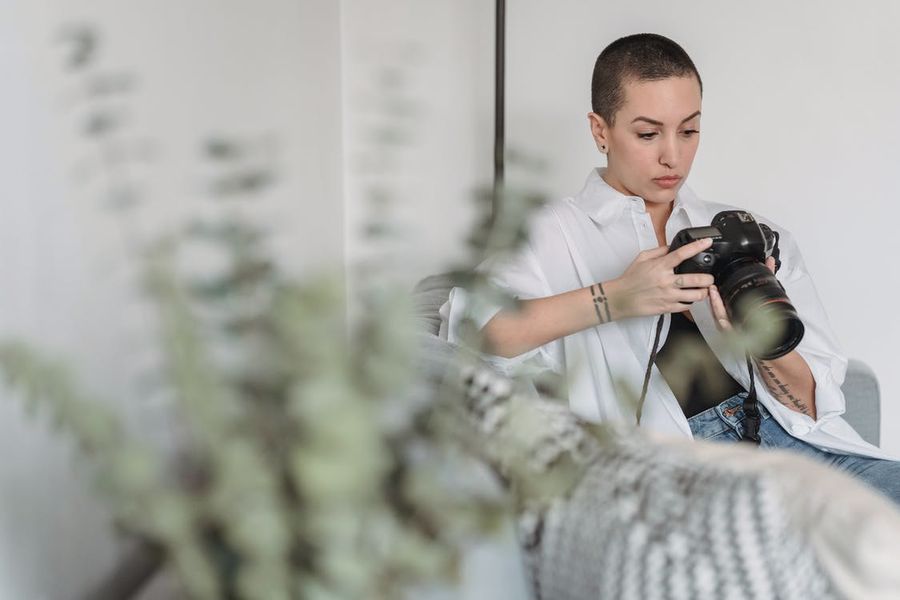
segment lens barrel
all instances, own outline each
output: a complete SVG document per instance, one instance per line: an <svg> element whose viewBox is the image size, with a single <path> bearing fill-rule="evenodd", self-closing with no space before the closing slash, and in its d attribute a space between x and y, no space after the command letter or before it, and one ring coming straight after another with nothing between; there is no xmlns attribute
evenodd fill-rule
<svg viewBox="0 0 900 600"><path fill-rule="evenodd" d="M723 302L732 321L739 330L747 335L750 353L760 359L769 360L781 357L793 350L801 341L805 331L803 324L780 283L765 265L753 259L741 259L729 264L720 272L718 285Z"/></svg>

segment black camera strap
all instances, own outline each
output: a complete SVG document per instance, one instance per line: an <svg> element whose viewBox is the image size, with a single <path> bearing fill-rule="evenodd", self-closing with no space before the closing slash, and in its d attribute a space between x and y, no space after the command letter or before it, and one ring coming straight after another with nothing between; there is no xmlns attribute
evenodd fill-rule
<svg viewBox="0 0 900 600"><path fill-rule="evenodd" d="M664 315L659 315L656 328L655 336L643 383L641 395L638 404L636 415L636 420L638 425L640 424L641 416L651 374L652 367L656 360L660 337L663 324Z"/></svg>
<svg viewBox="0 0 900 600"><path fill-rule="evenodd" d="M750 381L750 388L742 406L744 414L744 430L741 440L758 445L762 442L758 433L761 425L761 417L755 385L755 376L750 355L747 351L746 358ZM664 315L658 315L654 341L645 373L641 394L636 413L636 421L639 426L653 365L655 364L663 325Z"/></svg>
<svg viewBox="0 0 900 600"><path fill-rule="evenodd" d="M760 446L761 440L759 434L761 422L761 416L755 386L755 376L750 353L746 352L746 359L750 380L750 387L749 392L743 403L743 410L745 418L744 423L744 432L742 436L742 441L747 441Z"/></svg>

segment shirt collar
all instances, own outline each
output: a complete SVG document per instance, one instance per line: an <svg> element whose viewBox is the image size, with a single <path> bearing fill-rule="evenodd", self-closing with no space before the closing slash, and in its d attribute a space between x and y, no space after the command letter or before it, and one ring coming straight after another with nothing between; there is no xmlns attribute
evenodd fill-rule
<svg viewBox="0 0 900 600"><path fill-rule="evenodd" d="M575 203L593 220L599 225L607 225L626 210L630 210L641 213L646 212L644 200L638 196L628 196L611 187L602 177L609 167L598 167L591 170L582 189L575 197ZM696 195L686 184L682 184L674 199L673 214L680 210L684 210L692 226L708 225L709 223L701 222L699 199Z"/></svg>

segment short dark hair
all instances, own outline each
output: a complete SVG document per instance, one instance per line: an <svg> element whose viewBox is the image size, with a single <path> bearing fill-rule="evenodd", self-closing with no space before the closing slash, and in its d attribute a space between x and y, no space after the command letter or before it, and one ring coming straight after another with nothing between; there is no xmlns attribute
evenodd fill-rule
<svg viewBox="0 0 900 600"><path fill-rule="evenodd" d="M695 76L699 84L702 98L702 80L693 62L681 46L669 38L654 33L639 33L620 38L609 44L600 54L596 60L593 72L591 88L591 98L592 110L603 118L610 126L614 125L615 116L625 101L625 83L629 81L653 81L673 77L684 77Z"/></svg>

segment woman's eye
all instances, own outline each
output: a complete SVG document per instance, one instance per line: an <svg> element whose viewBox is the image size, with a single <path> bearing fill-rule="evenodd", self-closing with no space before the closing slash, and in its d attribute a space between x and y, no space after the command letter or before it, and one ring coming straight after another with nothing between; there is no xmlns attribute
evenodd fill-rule
<svg viewBox="0 0 900 600"><path fill-rule="evenodd" d="M641 133L637 134L640 139L649 140L658 134L655 131L650 133ZM689 137L694 134L699 133L699 130L686 130L681 132Z"/></svg>

